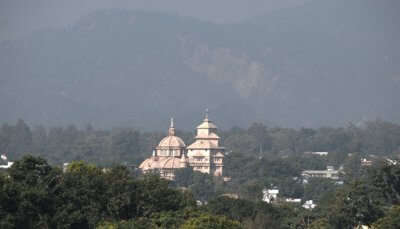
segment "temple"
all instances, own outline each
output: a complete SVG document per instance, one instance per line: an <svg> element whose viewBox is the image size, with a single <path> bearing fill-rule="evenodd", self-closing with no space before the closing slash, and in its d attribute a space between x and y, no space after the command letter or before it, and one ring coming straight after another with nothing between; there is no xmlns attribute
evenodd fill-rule
<svg viewBox="0 0 400 229"><path fill-rule="evenodd" d="M208 111L206 111L205 117L202 123L196 128L197 130L195 141L187 147L182 139L175 134L174 122L172 118L168 132L168 136L164 137L155 148L151 157L142 162L139 167L145 173L152 171L156 171L160 173L160 176L166 179L173 180L175 176L174 174L175 170L179 168L192 167L194 171L211 174L215 176L222 176L223 172L223 168L224 148L219 145L220 138L217 134L217 128L208 117Z"/></svg>

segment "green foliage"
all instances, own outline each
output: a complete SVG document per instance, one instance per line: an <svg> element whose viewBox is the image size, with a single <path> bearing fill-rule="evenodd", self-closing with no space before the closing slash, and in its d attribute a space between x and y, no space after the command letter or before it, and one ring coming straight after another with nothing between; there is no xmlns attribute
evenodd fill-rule
<svg viewBox="0 0 400 229"><path fill-rule="evenodd" d="M191 197L186 195L181 192L168 187L169 182L156 175L150 174L144 176L144 178L138 181L138 188L135 199L137 204L136 215L147 217L156 212L167 211L176 211L180 209L184 208L186 203L194 203L193 201L189 201L185 198Z"/></svg>
<svg viewBox="0 0 400 229"><path fill-rule="evenodd" d="M325 218L319 218L321 219L317 219L313 221L309 227L309 229L327 229L331 228L329 224L327 219Z"/></svg>
<svg viewBox="0 0 400 229"><path fill-rule="evenodd" d="M170 188L168 182L153 175L147 175L140 179L134 179L126 167L116 166L106 170L80 161L71 163L64 174L60 169L49 166L45 160L27 155L21 161L16 161L6 174L0 174L0 225L5 228L93 228L106 219L123 222L117 228L129 228L133 227L146 228L146 225L155 225L161 228L168 228L172 225L176 225L176 229L183 221L183 216L175 212L195 207L195 202L190 193ZM112 224L104 224L103 227L112 227Z"/></svg>
<svg viewBox="0 0 400 229"><path fill-rule="evenodd" d="M195 172L189 168L177 170L175 182L165 181L153 173L138 178L132 177L132 172L124 166L116 166L103 170L95 165L128 162L139 163L164 134L158 133L144 133L131 129L115 129L111 131L101 131L90 128L81 131L73 126L65 128L34 128L33 132L21 119L15 126L3 125L0 131L0 150L16 149L10 158L20 157L23 153L31 150L34 154L46 157L53 163L80 159L71 163L64 174L59 168L52 167L43 158L28 156L18 161L7 171L0 176L0 228L93 228L97 225L121 228L178 228L184 225L191 226L193 222L203 223L204 213L225 216L240 223L244 228L319 228L348 228L359 224L380 225L390 220L393 213L387 210L400 203L400 170L398 165L391 165L381 162L368 169L361 167L360 160L366 153L375 150L378 155L393 155L398 152L397 125L380 121L372 122L360 127L305 129L270 128L258 123L247 129L234 128L222 134L228 151L224 161L224 175L232 177L230 183L206 174ZM311 199L317 202L318 208L309 213L294 205L270 205L260 202L263 187L278 187L281 196ZM309 184L303 184L299 174L305 169L322 169L331 164L344 166L346 176L345 185L340 188L331 181L324 179L309 179ZM223 193L237 194L244 199L236 200L220 198L213 199ZM329 151L329 155L325 157L302 154L306 151ZM208 205L200 211L195 207L195 200L209 201ZM181 132L188 140L193 137L191 133ZM16 146L15 141L21 141L22 148ZM349 158L347 152L353 152Z"/></svg>
<svg viewBox="0 0 400 229"><path fill-rule="evenodd" d="M155 225L152 222L146 218L137 218L139 219L131 220L124 220L116 222L111 222L107 221L99 223L99 225L95 228L98 229L151 229L156 229L160 228ZM160 229L163 228L162 226Z"/></svg>
<svg viewBox="0 0 400 229"><path fill-rule="evenodd" d="M363 171L363 170L361 166L361 161L362 157L361 157L360 153L352 153L352 155L345 161L344 166L345 180L349 182L351 182L351 180L356 180L361 178Z"/></svg>
<svg viewBox="0 0 400 229"><path fill-rule="evenodd" d="M307 200L313 200L317 202L319 202L322 198L322 197L328 193L331 194L335 191L336 187L335 183L336 182L329 179L323 178L309 178L304 190L304 199Z"/></svg>
<svg viewBox="0 0 400 229"><path fill-rule="evenodd" d="M174 183L179 187L185 187L189 189L193 195L196 200L207 201L212 198L216 195L216 185L215 178L211 175L195 171L191 168L183 168L177 170L175 174L175 179Z"/></svg>
<svg viewBox="0 0 400 229"><path fill-rule="evenodd" d="M339 166L347 162L349 170L357 163L348 164L347 153L362 152L359 156L370 154L381 156L394 156L400 152L400 125L378 120L368 122L362 128L351 124L344 128L338 128L324 127L316 129L304 128L297 129L283 128L269 128L261 123L254 123L248 129L234 128L221 133L222 143L230 154L226 159L226 175L234 177L236 169L242 161L249 162L249 168L253 167L254 160L267 157L270 162L282 157L287 157L298 162L293 164L295 169L323 169L327 165ZM18 159L28 152L46 158L52 164L59 164L70 161L79 160L89 161L98 165L109 165L113 163L128 163L138 166L141 161L148 156L153 148L166 133L156 132L143 132L130 128L123 128L108 130L97 130L92 127L83 129L79 129L74 126L46 128L39 126L31 129L23 120L19 120L15 125L4 124L0 129L0 152L5 153L13 160ZM303 155L307 151L326 151L330 153L326 158ZM179 135L184 138L186 142L191 142L193 138L193 132L178 131ZM258 173L257 166L250 173ZM355 156L353 162L357 161Z"/></svg>
<svg viewBox="0 0 400 229"><path fill-rule="evenodd" d="M262 202L256 202L240 199L233 199L225 197L220 197L208 203L207 209L210 213L218 215L224 215L230 218L238 221L242 224L244 228L258 229L271 228L304 228L308 221L310 221L310 216L306 214L308 212L301 208L290 205L273 205Z"/></svg>
<svg viewBox="0 0 400 229"><path fill-rule="evenodd" d="M218 197L217 199L210 201L208 205L207 206L208 210L213 214L220 215L224 215L229 217L235 220L242 221L246 218L249 217L253 216L253 215L255 211L255 206L252 202L247 200L237 199L237 200L226 197Z"/></svg>
<svg viewBox="0 0 400 229"><path fill-rule="evenodd" d="M326 219L331 228L350 228L359 225L370 225L378 219L383 216L383 207L381 199L379 196L381 191L369 183L357 181L342 187L344 188L339 189L332 195L330 197L324 196L317 210L321 213L320 217Z"/></svg>
<svg viewBox="0 0 400 229"><path fill-rule="evenodd" d="M400 228L400 206L398 205L394 205L388 212L385 216L376 221L373 225L373 228L380 229L393 229Z"/></svg>
<svg viewBox="0 0 400 229"><path fill-rule="evenodd" d="M400 204L400 164L394 165L384 164L382 168L370 170L369 176L371 181L373 185L380 189L384 195L389 204Z"/></svg>
<svg viewBox="0 0 400 229"><path fill-rule="evenodd" d="M185 168L181 168L176 170L175 173L175 177L174 184L179 187L188 187L194 183L194 172L192 168L191 167L187 167Z"/></svg>
<svg viewBox="0 0 400 229"><path fill-rule="evenodd" d="M15 227L20 228L51 227L55 225L53 219L56 206L55 197L61 174L60 170L54 169L43 159L29 156L25 156L22 160L16 161L12 167L8 170L9 177L3 177L1 183L0 221L3 225L2 226L11 228Z"/></svg>
<svg viewBox="0 0 400 229"><path fill-rule="evenodd" d="M184 223L180 228L183 229L241 229L242 227L239 222L231 220L223 216L217 216L206 214L205 214L200 215L200 216L188 219Z"/></svg>

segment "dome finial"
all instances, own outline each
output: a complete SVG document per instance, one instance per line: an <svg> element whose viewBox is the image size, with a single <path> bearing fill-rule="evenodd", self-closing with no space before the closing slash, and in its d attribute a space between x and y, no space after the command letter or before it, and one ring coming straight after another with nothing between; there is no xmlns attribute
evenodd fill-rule
<svg viewBox="0 0 400 229"><path fill-rule="evenodd" d="M170 121L170 127L168 131L168 135L170 136L174 136L175 135L175 131L173 118L171 118Z"/></svg>
<svg viewBox="0 0 400 229"><path fill-rule="evenodd" d="M208 115L209 111L208 108L206 108L205 113L205 119L208 120Z"/></svg>

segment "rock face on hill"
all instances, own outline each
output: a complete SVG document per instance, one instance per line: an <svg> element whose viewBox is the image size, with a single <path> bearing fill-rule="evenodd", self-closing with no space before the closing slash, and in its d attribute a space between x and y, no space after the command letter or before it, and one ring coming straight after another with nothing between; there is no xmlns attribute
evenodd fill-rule
<svg viewBox="0 0 400 229"><path fill-rule="evenodd" d="M158 13L118 10L99 11L85 17L75 24L67 28L37 32L20 40L0 42L0 121L11 121L20 117L32 123L41 123L51 125L71 123L90 123L104 127L127 125L161 129L168 118L174 115L182 128L192 128L198 114L207 107L221 126L245 125L250 121L269 121L273 123L294 126L311 126L339 124L343 122L380 118L399 121L400 113L400 47L398 43L400 32L397 27L399 3L390 0L380 4L373 0L333 1L322 0L310 2L297 8L285 9L239 24L215 24L203 22L191 18Z"/></svg>

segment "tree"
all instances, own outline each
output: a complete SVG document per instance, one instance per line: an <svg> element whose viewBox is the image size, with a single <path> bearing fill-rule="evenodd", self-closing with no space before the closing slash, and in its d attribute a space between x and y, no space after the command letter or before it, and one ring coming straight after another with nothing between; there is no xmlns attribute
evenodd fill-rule
<svg viewBox="0 0 400 229"><path fill-rule="evenodd" d="M196 171L193 174L193 184L189 186L189 188L193 194L194 198L197 200L203 201L207 201L213 197L215 196L215 189L214 176Z"/></svg>
<svg viewBox="0 0 400 229"><path fill-rule="evenodd" d="M253 215L256 211L256 207L254 203L250 201L242 199L234 199L226 197L219 197L215 199L210 201L207 206L207 210L211 213L217 215L223 215L235 220L242 222L245 218L252 217Z"/></svg>
<svg viewBox="0 0 400 229"><path fill-rule="evenodd" d="M8 225L12 225L17 228L51 228L55 226L53 219L56 207L55 198L61 175L61 171L53 168L43 159L30 156L25 156L22 160L16 161L8 171L9 177L6 182L2 182L2 187L3 199L0 203L0 209L5 210L4 214L0 214L1 221Z"/></svg>
<svg viewBox="0 0 400 229"><path fill-rule="evenodd" d="M108 199L107 192L109 185L106 181L104 174L101 169L91 164L87 164L81 161L71 163L68 168L66 173L64 173L62 182L59 188L58 194L56 197L57 208L54 218L57 222L59 227L66 228L87 228L94 227L102 218L106 216L106 207Z"/></svg>
<svg viewBox="0 0 400 229"><path fill-rule="evenodd" d="M4 153L8 154L9 158L13 160L21 158L25 153L29 153L32 148L32 134L29 126L21 119L19 119L15 126L3 125L1 129L0 140L0 150Z"/></svg>
<svg viewBox="0 0 400 229"><path fill-rule="evenodd" d="M395 205L391 207L391 208L385 216L379 219L373 224L373 228L380 229L395 229L400 228L400 205Z"/></svg>
<svg viewBox="0 0 400 229"><path fill-rule="evenodd" d="M320 218L315 220L314 220L309 227L309 229L327 229L331 228L329 224L327 219L325 218Z"/></svg>
<svg viewBox="0 0 400 229"><path fill-rule="evenodd" d="M241 229L242 227L239 222L231 220L223 216L215 216L207 214L202 214L200 216L188 219L184 223L180 228L183 229Z"/></svg>
<svg viewBox="0 0 400 229"><path fill-rule="evenodd" d="M188 200L185 198L190 198L190 195L186 195L182 192L169 188L169 181L162 179L157 175L151 174L146 174L142 179L138 181L138 188L135 194L134 200L136 203L136 216L148 217L152 214L157 212L168 211L176 211L185 207L186 207L189 202L193 206L194 204L194 200Z"/></svg>
<svg viewBox="0 0 400 229"><path fill-rule="evenodd" d="M377 169L373 169L369 171L369 177L372 184L380 190L390 204L400 204L400 165L391 165L386 163L382 167Z"/></svg>
<svg viewBox="0 0 400 229"><path fill-rule="evenodd" d="M113 154L117 157L118 161L132 161L132 157L133 158L139 153L141 149L140 138L140 133L137 131L132 130L128 129L124 129L120 130L117 130L112 136L111 150ZM137 162L139 161L134 161Z"/></svg>
<svg viewBox="0 0 400 229"><path fill-rule="evenodd" d="M350 186L340 189L336 192L335 197L329 204L325 204L324 208L326 208L326 217L330 225L331 225L335 228L350 228L360 224L370 225L384 214L380 206L378 201L370 195L370 188L367 183L355 182L350 185Z"/></svg>
<svg viewBox="0 0 400 229"><path fill-rule="evenodd" d="M129 170L125 167L121 166L115 166L108 171L104 174L106 182L108 186L106 194L109 197L106 206L107 214L111 216L112 218L126 220L136 217L135 215L137 206L135 199L135 195L133 195L138 189L138 183L131 178Z"/></svg>
<svg viewBox="0 0 400 229"><path fill-rule="evenodd" d="M175 178L174 183L179 187L188 187L194 183L194 172L192 167L188 167L184 168L176 169L174 175L175 173Z"/></svg>
<svg viewBox="0 0 400 229"><path fill-rule="evenodd" d="M346 181L348 181L357 180L361 178L362 172L361 160L362 158L360 154L360 153L355 152L357 153L353 153L345 162L344 167L344 172Z"/></svg>
<svg viewBox="0 0 400 229"><path fill-rule="evenodd" d="M260 123L253 123L248 129L248 133L255 138L257 142L257 146L259 146L259 149L258 149L261 153L265 151L269 151L271 148L271 142L272 144L271 136L269 135L267 127L264 124Z"/></svg>
<svg viewBox="0 0 400 229"><path fill-rule="evenodd" d="M307 200L313 200L317 202L327 193L332 193L335 191L336 187L335 182L329 179L323 178L310 178L309 177L308 182L305 186L304 194L304 198Z"/></svg>

